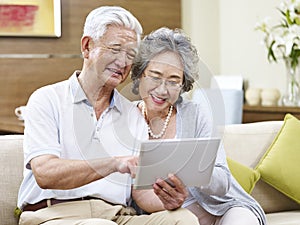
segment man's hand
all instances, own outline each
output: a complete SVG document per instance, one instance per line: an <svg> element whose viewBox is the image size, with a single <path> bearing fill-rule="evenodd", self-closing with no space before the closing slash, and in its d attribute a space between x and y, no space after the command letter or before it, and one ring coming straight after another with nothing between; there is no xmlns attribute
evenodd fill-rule
<svg viewBox="0 0 300 225"><path fill-rule="evenodd" d="M185 186L181 181L179 178L172 174L169 174L168 177L169 179L172 183L172 185L161 179L157 179L155 183L153 184L153 188L155 193L159 198L163 204L165 209L169 210L173 210L179 208L183 203L187 197L188 196L188 192Z"/></svg>
<svg viewBox="0 0 300 225"><path fill-rule="evenodd" d="M134 178L136 174L136 169L138 161L138 157L134 156L118 156L113 158L117 159L116 160L116 170L121 173L130 173L132 178Z"/></svg>

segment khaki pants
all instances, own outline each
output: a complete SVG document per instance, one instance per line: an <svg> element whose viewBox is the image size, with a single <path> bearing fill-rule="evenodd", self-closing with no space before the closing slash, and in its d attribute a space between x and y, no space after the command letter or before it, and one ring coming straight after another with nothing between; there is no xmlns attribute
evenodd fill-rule
<svg viewBox="0 0 300 225"><path fill-rule="evenodd" d="M101 200L84 200L82 201L78 201L62 203L50 206L49 207L32 212L30 211L26 211L21 214L19 225L36 225L40 224L47 225L56 225L60 224L67 225L117 225L115 224L124 225L173 225L195 225L199 224L197 219L188 209L180 209L172 211L163 211L146 215L137 216L132 208L119 205L112 205Z"/></svg>

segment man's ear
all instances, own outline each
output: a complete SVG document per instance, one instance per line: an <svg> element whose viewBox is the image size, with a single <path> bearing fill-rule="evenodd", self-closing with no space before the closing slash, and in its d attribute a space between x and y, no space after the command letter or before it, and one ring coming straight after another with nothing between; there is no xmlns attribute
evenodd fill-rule
<svg viewBox="0 0 300 225"><path fill-rule="evenodd" d="M81 42L81 50L83 58L88 58L89 56L90 44L91 38L87 36L83 36L85 37L82 37Z"/></svg>

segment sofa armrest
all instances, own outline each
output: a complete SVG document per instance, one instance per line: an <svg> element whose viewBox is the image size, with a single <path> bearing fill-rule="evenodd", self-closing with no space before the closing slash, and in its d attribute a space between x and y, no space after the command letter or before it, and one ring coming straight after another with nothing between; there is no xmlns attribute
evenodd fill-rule
<svg viewBox="0 0 300 225"><path fill-rule="evenodd" d="M19 187L23 177L23 135L2 135L0 138L0 170L1 174L0 191L0 215L1 221L5 222L5 224L18 224L17 218L14 217L14 210L17 204L17 200Z"/></svg>

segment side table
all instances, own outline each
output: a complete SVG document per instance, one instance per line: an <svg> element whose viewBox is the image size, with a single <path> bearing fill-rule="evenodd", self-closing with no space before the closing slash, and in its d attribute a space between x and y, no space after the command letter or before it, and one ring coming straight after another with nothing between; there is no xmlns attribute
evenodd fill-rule
<svg viewBox="0 0 300 225"><path fill-rule="evenodd" d="M245 123L257 122L262 121L279 120L283 120L285 115L289 113L296 117L300 120L300 107L294 107L274 106L269 107L265 106L252 106L245 104L243 107L243 117L242 122Z"/></svg>

